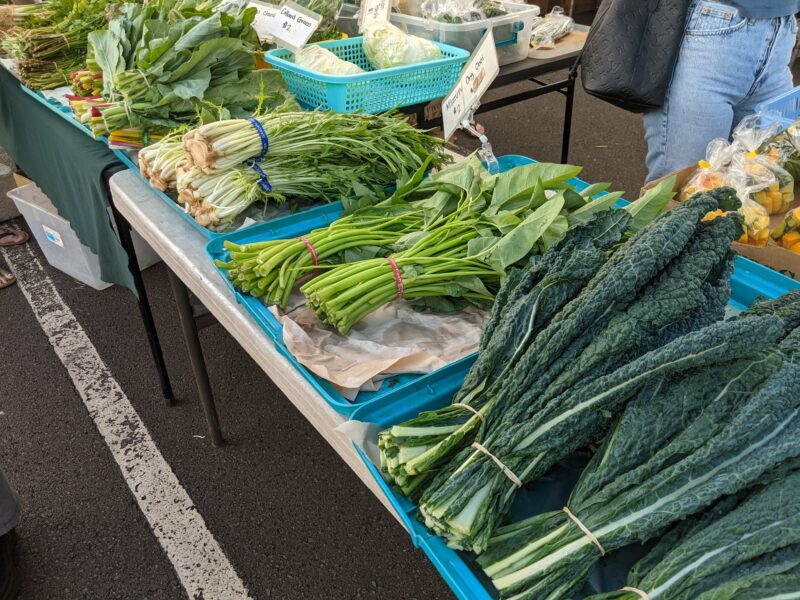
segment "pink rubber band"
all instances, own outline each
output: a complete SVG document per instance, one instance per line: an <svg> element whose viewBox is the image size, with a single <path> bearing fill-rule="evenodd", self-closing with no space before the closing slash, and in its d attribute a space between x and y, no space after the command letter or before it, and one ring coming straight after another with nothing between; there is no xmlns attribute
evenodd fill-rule
<svg viewBox="0 0 800 600"><path fill-rule="evenodd" d="M299 236L297 239L303 242L308 250L312 258L313 264L314 266L318 266L318 258L316 253L313 247L309 241L305 236Z"/></svg>
<svg viewBox="0 0 800 600"><path fill-rule="evenodd" d="M402 299L404 295L404 288L402 278L398 267L394 258L388 256L387 260L391 266L394 276L397 288L397 299Z"/></svg>

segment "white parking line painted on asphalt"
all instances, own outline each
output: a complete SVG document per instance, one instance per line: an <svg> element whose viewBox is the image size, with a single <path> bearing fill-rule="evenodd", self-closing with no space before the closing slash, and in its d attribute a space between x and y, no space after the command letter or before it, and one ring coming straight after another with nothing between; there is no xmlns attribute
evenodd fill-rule
<svg viewBox="0 0 800 600"><path fill-rule="evenodd" d="M121 473L153 531L174 567L189 597L195 600L237 600L250 598L248 592L169 465L161 454L143 422L97 352L90 339L60 295L38 259L27 245L0 248L10 268L17 277L17 284L29 303L43 330L70 376L90 415L120 468Z"/></svg>

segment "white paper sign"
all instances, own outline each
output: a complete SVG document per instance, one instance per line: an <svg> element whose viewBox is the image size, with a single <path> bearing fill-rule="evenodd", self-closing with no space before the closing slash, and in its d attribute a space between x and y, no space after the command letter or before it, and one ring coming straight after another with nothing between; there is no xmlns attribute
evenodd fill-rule
<svg viewBox="0 0 800 600"><path fill-rule="evenodd" d="M447 97L442 101L442 114L445 139L449 139L460 125L462 120L467 117L499 73L499 67L493 33L491 27L485 34L461 73L458 81Z"/></svg>
<svg viewBox="0 0 800 600"><path fill-rule="evenodd" d="M304 46L319 26L322 20L321 16L288 0L280 8L277 15L272 19L267 29L267 33L274 38L278 45L296 51Z"/></svg>
<svg viewBox="0 0 800 600"><path fill-rule="evenodd" d="M392 6L392 0L362 0L360 5L359 28L359 32L362 32L365 26L376 20L383 20L388 21Z"/></svg>
<svg viewBox="0 0 800 600"><path fill-rule="evenodd" d="M248 3L248 7L254 7L257 11L256 16L252 24L252 26L261 41L269 40L271 37L268 32L268 28L271 22L278 12L280 8L279 6L265 3L258 0L252 0Z"/></svg>

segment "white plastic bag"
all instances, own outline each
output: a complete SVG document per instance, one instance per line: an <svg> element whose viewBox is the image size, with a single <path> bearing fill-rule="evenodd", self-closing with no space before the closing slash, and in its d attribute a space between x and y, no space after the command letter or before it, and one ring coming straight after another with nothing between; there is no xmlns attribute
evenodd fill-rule
<svg viewBox="0 0 800 600"><path fill-rule="evenodd" d="M534 21L531 33L531 47L535 49L551 49L555 47L556 42L574 30L574 20L565 14L563 8L559 6L555 6L548 14L543 17L537 17Z"/></svg>
<svg viewBox="0 0 800 600"><path fill-rule="evenodd" d="M442 58L441 50L433 42L405 33L385 20L377 20L368 24L363 30L363 48L369 62L376 70L420 63Z"/></svg>
<svg viewBox="0 0 800 600"><path fill-rule="evenodd" d="M363 69L355 64L337 57L334 53L318 45L311 45L302 49L295 53L294 61L298 65L309 69L316 72L332 75L351 75L363 73Z"/></svg>

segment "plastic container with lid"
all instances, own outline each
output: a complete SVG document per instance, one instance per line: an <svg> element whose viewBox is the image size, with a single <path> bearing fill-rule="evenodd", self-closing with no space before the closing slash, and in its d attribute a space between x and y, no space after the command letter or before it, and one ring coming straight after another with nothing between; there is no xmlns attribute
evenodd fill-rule
<svg viewBox="0 0 800 600"><path fill-rule="evenodd" d="M477 46L486 30L491 26L493 30L499 65L505 65L527 59L534 18L539 15L540 9L536 5L502 2L503 8L507 11L506 15L469 22L455 24L436 21L406 14L392 13L390 17L391 22L401 29L410 34L463 49L472 52Z"/></svg>

